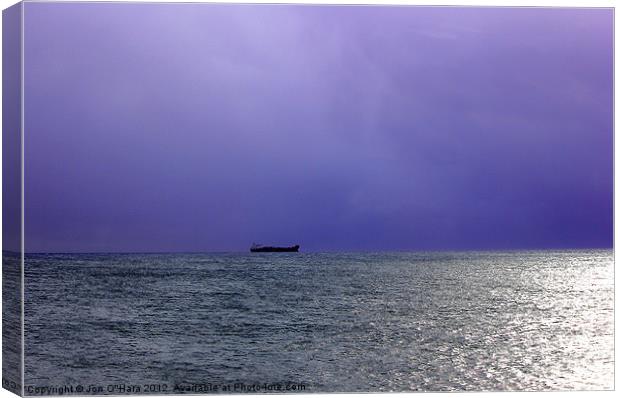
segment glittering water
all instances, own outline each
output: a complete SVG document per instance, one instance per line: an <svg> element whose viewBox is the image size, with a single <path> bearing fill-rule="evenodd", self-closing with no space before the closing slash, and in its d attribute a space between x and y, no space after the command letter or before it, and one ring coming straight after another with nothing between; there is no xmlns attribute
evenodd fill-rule
<svg viewBox="0 0 620 398"><path fill-rule="evenodd" d="M165 384L167 393L176 385L207 384L222 386L237 383L252 385L275 384L305 386L304 392L336 391L489 390L613 389L613 251L531 251L511 252L332 254L171 254L28 255L26 259L25 386L98 385L105 389L110 385Z"/></svg>

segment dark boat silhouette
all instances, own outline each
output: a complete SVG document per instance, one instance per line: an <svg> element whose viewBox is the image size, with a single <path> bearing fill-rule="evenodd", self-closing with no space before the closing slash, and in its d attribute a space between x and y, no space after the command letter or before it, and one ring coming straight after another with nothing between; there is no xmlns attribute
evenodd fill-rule
<svg viewBox="0 0 620 398"><path fill-rule="evenodd" d="M262 246L264 245L253 244L250 249L251 252L298 252L300 247L299 245L296 245L288 247Z"/></svg>

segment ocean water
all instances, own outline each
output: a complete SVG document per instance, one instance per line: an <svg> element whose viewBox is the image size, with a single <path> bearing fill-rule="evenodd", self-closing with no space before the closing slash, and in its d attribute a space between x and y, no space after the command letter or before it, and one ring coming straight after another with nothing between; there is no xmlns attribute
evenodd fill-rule
<svg viewBox="0 0 620 398"><path fill-rule="evenodd" d="M4 251L2 263L2 387L17 394L21 393L21 369L22 347L20 343L22 338L21 301L22 294L21 287L21 253Z"/></svg>
<svg viewBox="0 0 620 398"><path fill-rule="evenodd" d="M609 250L565 251L459 252L434 253L126 254L30 254L26 256L25 282L25 394L69 393L123 394L127 391L146 393L281 391L290 392L540 390L612 389L614 372L613 346L613 252Z"/></svg>

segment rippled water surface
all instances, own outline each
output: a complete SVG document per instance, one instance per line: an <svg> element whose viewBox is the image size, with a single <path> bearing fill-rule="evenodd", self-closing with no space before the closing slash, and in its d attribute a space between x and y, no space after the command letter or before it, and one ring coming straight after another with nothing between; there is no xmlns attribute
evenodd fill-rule
<svg viewBox="0 0 620 398"><path fill-rule="evenodd" d="M337 254L173 254L27 255L25 275L26 345L25 386L76 385L212 383L217 385L279 383L305 386L305 392L334 391L490 390L613 389L613 251L526 251L512 252Z"/></svg>

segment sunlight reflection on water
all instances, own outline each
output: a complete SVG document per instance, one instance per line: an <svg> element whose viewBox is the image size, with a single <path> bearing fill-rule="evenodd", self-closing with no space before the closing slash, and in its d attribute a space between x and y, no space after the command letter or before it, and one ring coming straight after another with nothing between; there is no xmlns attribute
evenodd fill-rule
<svg viewBox="0 0 620 398"><path fill-rule="evenodd" d="M26 385L85 383L271 383L304 383L309 391L505 390L613 389L613 252L609 250L576 251L468 252L459 253L227 254L28 255L26 270Z"/></svg>

